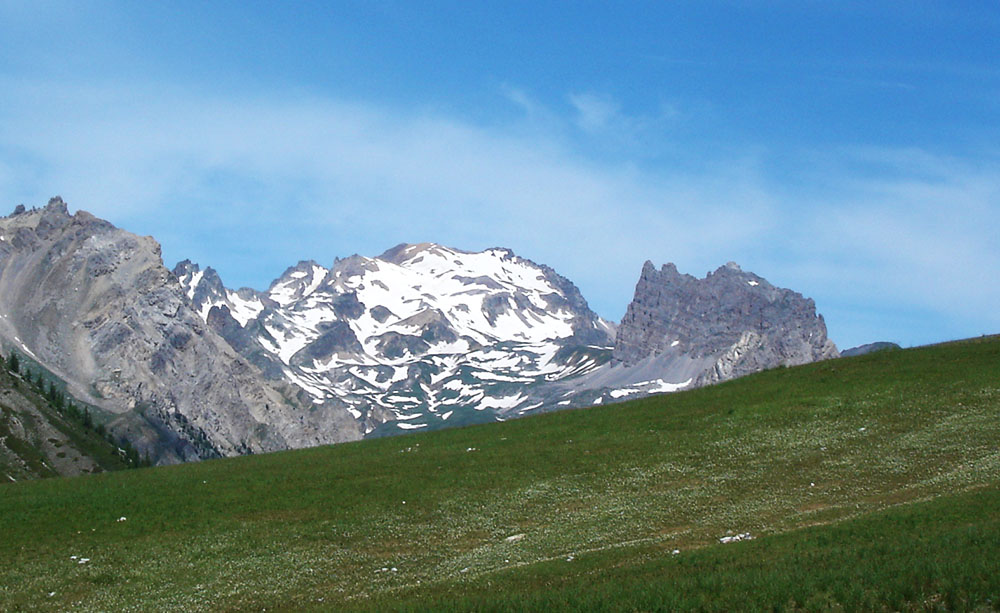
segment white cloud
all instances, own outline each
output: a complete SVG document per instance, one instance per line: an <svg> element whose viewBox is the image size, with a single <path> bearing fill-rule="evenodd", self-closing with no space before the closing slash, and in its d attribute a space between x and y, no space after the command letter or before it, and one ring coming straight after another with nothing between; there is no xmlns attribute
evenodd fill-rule
<svg viewBox="0 0 1000 613"><path fill-rule="evenodd" d="M298 258L314 257L326 263L354 252L374 255L398 242L437 241L467 250L502 245L554 268L577 283L599 313L616 319L624 312L643 260L675 261L683 271L701 275L730 259L817 299L835 337L861 341L881 339L877 323L850 318L851 304L878 311L895 302L977 326L1000 326L996 314L975 314L1000 299L981 277L999 273L996 167L977 169L921 151L835 152L823 173L824 190L781 189L763 177L761 157L751 151L737 157L718 156L694 171L644 170L627 163L596 162L581 153L555 129L522 125L486 127L446 116L295 94L226 98L161 87L70 86L0 82L11 95L0 111L0 193L11 208L17 203L40 204L54 194L136 232L153 234L163 243L168 265L186 256L218 268L228 283L261 286ZM596 130L631 124L614 103L588 95L574 95L575 120ZM525 93L510 87L507 98L543 119L548 112Z"/></svg>
<svg viewBox="0 0 1000 613"><path fill-rule="evenodd" d="M370 253L389 246L392 240L454 240L460 248L506 243L553 264L579 262L560 270L580 282L603 286L602 278L623 269L629 280L619 284L625 295L644 257L655 257L667 240L673 253L688 254L705 249L702 236L737 242L742 232L719 220L741 220L748 205L738 185L707 192L683 178L649 177L625 165L609 166L592 163L553 139L512 136L503 128L487 129L449 118L305 97L227 100L153 88L48 87L19 87L26 98L2 118L4 149L33 160L42 171L18 189L7 185L7 196L41 202L57 191L72 203L127 225L147 217L171 217L220 228L229 223L256 225L269 242L287 240L302 247L302 225L331 256L344 254L344 247ZM602 243L599 255L589 247ZM190 210L211 204L212 210Z"/></svg>
<svg viewBox="0 0 1000 613"><path fill-rule="evenodd" d="M840 152L818 168L833 195L811 194L801 201L802 210L790 217L800 229L782 254L787 282L795 288L818 278L824 283L815 296L822 307L826 300L828 324L844 330L852 345L892 334L904 335L907 343L927 342L1000 331L1000 286L994 280L1000 271L1000 245L994 229L1000 227L1000 210L993 204L1000 201L1000 163L978 161L972 162L912 149L865 149ZM883 314L880 323L855 321L864 307ZM901 330L904 321L911 329Z"/></svg>
<svg viewBox="0 0 1000 613"><path fill-rule="evenodd" d="M551 115L547 108L532 96L524 89L508 84L504 84L501 88L501 92L504 97L523 112L527 117L532 118L541 117L550 118Z"/></svg>

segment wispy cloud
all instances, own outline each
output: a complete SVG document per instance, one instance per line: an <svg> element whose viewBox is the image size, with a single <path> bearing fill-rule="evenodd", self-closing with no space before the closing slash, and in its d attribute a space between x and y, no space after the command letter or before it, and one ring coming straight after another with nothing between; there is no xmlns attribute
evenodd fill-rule
<svg viewBox="0 0 1000 613"><path fill-rule="evenodd" d="M220 97L152 85L124 87L10 82L0 83L10 95L0 111L0 193L11 208L19 201L37 205L58 191L75 207L88 209L136 232L153 234L163 243L168 265L187 256L219 268L227 283L261 286L298 258L313 257L325 263L354 252L373 255L398 242L432 240L471 250L500 244L553 267L577 283L599 313L614 318L623 314L643 260L675 261L683 270L699 275L731 259L817 299L835 338L850 343L883 338L876 324L853 316L857 306L883 311L895 304L930 311L964 331L988 325L1000 328L1000 316L980 312L1000 300L996 283L985 284L985 275L1000 272L1000 248L996 245L998 170L917 150L863 150L824 152L823 190L789 189L767 179L767 160L753 151L712 157L695 171L641 170L627 161L594 161L556 130L528 124L485 126L445 115L292 93L251 97ZM573 114L562 118L513 86L505 97L544 122L574 122L595 132L644 128L610 99L591 94L571 94Z"/></svg>
<svg viewBox="0 0 1000 613"><path fill-rule="evenodd" d="M629 114L623 111L621 103L612 97L591 92L569 93L568 100L574 112L574 123L579 129L592 136L599 136L620 141L637 142L651 136L659 136L666 130L670 121L676 119L681 113L671 104L661 104L655 114Z"/></svg>
<svg viewBox="0 0 1000 613"><path fill-rule="evenodd" d="M569 100L576 112L576 121L579 127L589 132L594 132L604 130L616 123L620 123L625 120L617 103L608 97L585 93L571 94Z"/></svg>
<svg viewBox="0 0 1000 613"><path fill-rule="evenodd" d="M811 173L822 178L823 188L805 195L802 202L810 211L797 214L787 209L800 230L785 252L789 284L807 283L809 279L823 279L829 312L841 314L846 328L857 318L883 313L879 325L886 336L910 337L923 342L1000 331L1000 285L989 280L1000 273L1000 245L993 229L1000 226L1000 160L981 158L973 161L911 149L864 148L829 152ZM858 315L867 307L868 315ZM918 329L912 321L922 321Z"/></svg>
<svg viewBox="0 0 1000 613"><path fill-rule="evenodd" d="M629 271L660 250L652 247L664 237L670 237L672 252L681 255L705 249L683 229L700 225L702 237L726 234L728 226L710 220L743 217L750 204L737 183L707 193L680 177L646 177L627 166L594 164L557 141L510 135L505 128L484 128L454 119L307 97L227 100L153 88L20 87L24 103L5 111L3 140L8 170L3 192L42 201L57 190L76 204L124 223L146 218L187 220L186 224L219 225L244 222L249 211L257 218L271 248L284 250L282 235L288 233L289 247L303 247L302 227L312 229L311 253L343 254L348 249L371 253L396 240L443 240L468 248L506 242L540 258L578 249L589 262L562 268L592 270L591 283L617 269ZM24 180L13 166L17 158L34 160L41 171ZM601 257L585 255L586 244L606 243ZM206 252L177 235L179 245ZM620 284L624 297L632 280Z"/></svg>
<svg viewBox="0 0 1000 613"><path fill-rule="evenodd" d="M551 112L540 102L534 97L522 88L509 84L504 84L501 88L501 92L505 98L522 111L527 117L532 119L542 117L547 119L551 118Z"/></svg>

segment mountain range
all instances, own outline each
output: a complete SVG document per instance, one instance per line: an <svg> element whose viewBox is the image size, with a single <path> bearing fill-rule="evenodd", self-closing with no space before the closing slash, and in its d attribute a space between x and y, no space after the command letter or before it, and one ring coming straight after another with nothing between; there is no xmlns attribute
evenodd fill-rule
<svg viewBox="0 0 1000 613"><path fill-rule="evenodd" d="M673 265L644 264L625 318L617 325L596 315L574 284L551 269L500 247L473 253L429 243L399 245L376 257L349 256L328 267L307 260L289 268L264 291L227 288L215 270L185 260L168 271L154 238L135 236L81 210L71 215L62 199L54 198L44 208L27 210L22 206L0 221L0 343L65 382L69 394L95 407L111 430L160 463L270 451L509 418L706 385L775 366L806 363L839 355L812 300L729 263L701 279L679 273Z"/></svg>

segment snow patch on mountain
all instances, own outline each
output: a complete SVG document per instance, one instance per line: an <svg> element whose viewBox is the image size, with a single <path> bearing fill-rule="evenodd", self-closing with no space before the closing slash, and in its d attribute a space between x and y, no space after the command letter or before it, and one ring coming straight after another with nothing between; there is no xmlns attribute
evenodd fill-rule
<svg viewBox="0 0 1000 613"><path fill-rule="evenodd" d="M232 345L277 377L296 383L318 402L343 402L369 433L388 421L403 429L437 426L457 413L474 412L500 415L542 407L545 384L589 372L609 360L615 326L593 314L574 285L551 270L499 247L472 254L431 243L398 246L377 257L353 256L338 260L328 269L311 260L290 267L264 291L226 289L211 268L202 269L186 260L174 272L197 311L207 321L224 328ZM228 309L210 318L213 308Z"/></svg>

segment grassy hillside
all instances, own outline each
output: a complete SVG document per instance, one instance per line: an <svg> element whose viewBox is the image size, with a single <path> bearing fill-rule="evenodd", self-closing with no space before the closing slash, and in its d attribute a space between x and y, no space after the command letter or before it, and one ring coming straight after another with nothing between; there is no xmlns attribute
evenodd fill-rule
<svg viewBox="0 0 1000 613"><path fill-rule="evenodd" d="M668 609L753 607L948 608L996 607L1000 597L998 506L1000 489L1000 341L996 337L769 371L718 386L593 409L550 414L510 422L299 451L0 487L0 609L161 610L468 608ZM722 544L719 538L747 533L753 540Z"/></svg>
<svg viewBox="0 0 1000 613"><path fill-rule="evenodd" d="M488 580L441 582L425 588L415 587L376 597L364 605L371 610L389 609L446 611L493 610L536 611L563 610L591 611L768 610L949 610L990 610L998 607L1000 564L1000 489L988 488L890 508L852 519L717 547L708 547L669 555L655 545L627 547L556 559L493 573Z"/></svg>

